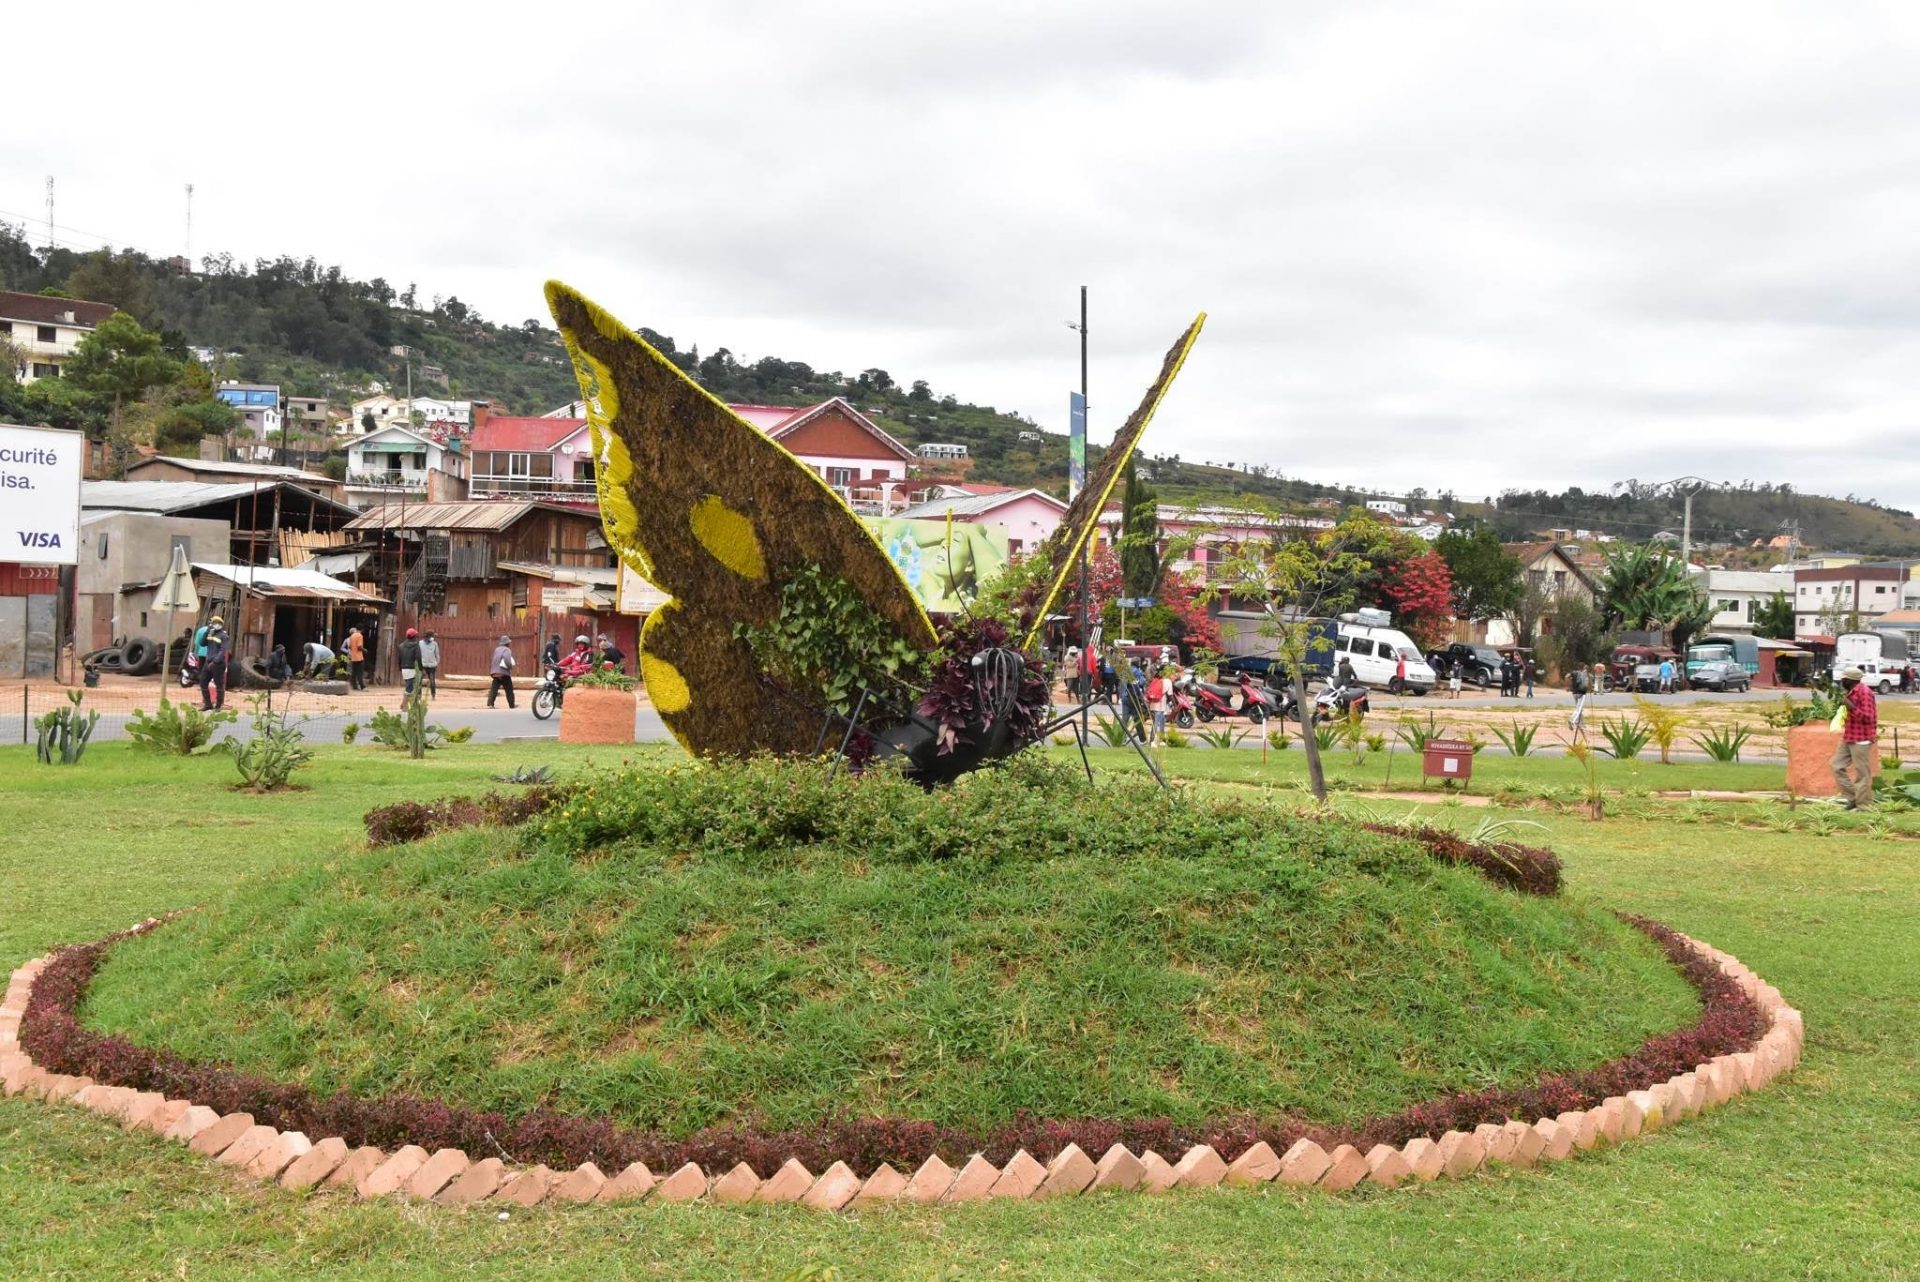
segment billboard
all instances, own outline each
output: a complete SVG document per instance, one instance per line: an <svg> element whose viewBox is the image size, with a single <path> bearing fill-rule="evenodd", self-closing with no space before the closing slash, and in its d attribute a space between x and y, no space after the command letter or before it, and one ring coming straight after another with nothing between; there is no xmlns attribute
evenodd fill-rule
<svg viewBox="0 0 1920 1282"><path fill-rule="evenodd" d="M907 519L895 517L861 517L929 613L957 613L1009 563L1008 536L1005 526L933 519Z"/></svg>
<svg viewBox="0 0 1920 1282"><path fill-rule="evenodd" d="M928 613L957 613L1009 563L1008 535L1005 526L940 520L862 517ZM666 604L668 596L622 561L618 581L618 611L633 615L646 615ZM554 592L548 588L542 599L551 600Z"/></svg>
<svg viewBox="0 0 1920 1282"><path fill-rule="evenodd" d="M83 440L80 432L0 424L0 513L0 561L27 564L68 565L77 564Z"/></svg>

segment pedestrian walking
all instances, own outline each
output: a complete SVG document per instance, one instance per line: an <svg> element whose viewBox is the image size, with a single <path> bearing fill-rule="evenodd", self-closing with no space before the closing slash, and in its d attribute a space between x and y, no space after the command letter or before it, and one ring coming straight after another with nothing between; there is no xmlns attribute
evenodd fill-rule
<svg viewBox="0 0 1920 1282"><path fill-rule="evenodd" d="M198 677L203 711L215 711L224 707L224 698L228 681L228 667L230 659L230 647L223 619L219 616L213 616L205 630L203 640L204 650Z"/></svg>
<svg viewBox="0 0 1920 1282"><path fill-rule="evenodd" d="M420 642L420 660L421 670L429 698L437 697L437 673L441 659L440 647L435 631L428 628Z"/></svg>
<svg viewBox="0 0 1920 1282"><path fill-rule="evenodd" d="M345 640L345 651L350 664L350 677L351 689L358 691L365 689L365 638L357 626L350 629Z"/></svg>
<svg viewBox="0 0 1920 1282"><path fill-rule="evenodd" d="M516 706L512 675L516 665L509 636L502 635L493 653L490 668L491 679L487 699L487 707L492 708L498 695L504 691L509 710Z"/></svg>
<svg viewBox="0 0 1920 1282"><path fill-rule="evenodd" d="M1592 691L1592 682L1585 668L1576 666L1569 677L1569 688L1573 698L1573 708L1569 718L1573 739L1578 741L1585 740L1584 719L1588 700Z"/></svg>
<svg viewBox="0 0 1920 1282"><path fill-rule="evenodd" d="M1069 698L1077 699L1078 695L1081 666L1081 651L1079 646L1069 644L1063 653L1062 668L1066 691Z"/></svg>
<svg viewBox="0 0 1920 1282"><path fill-rule="evenodd" d="M1463 675L1463 663L1456 662L1449 665L1448 674L1449 689L1451 697L1456 700L1461 696Z"/></svg>
<svg viewBox="0 0 1920 1282"><path fill-rule="evenodd" d="M1399 694L1404 693L1406 689L1407 663L1407 654L1403 651L1397 655L1396 663L1394 693Z"/></svg>
<svg viewBox="0 0 1920 1282"><path fill-rule="evenodd" d="M1666 658L1661 661L1658 669L1659 679L1659 692L1663 694L1673 693L1675 674L1675 669L1672 659Z"/></svg>
<svg viewBox="0 0 1920 1282"><path fill-rule="evenodd" d="M1844 707L1835 720L1842 720L1842 740L1829 764L1848 811L1871 807L1873 803L1872 767L1877 736L1877 701L1871 688L1865 683L1863 670L1855 667L1842 672L1841 685L1844 692Z"/></svg>
<svg viewBox="0 0 1920 1282"><path fill-rule="evenodd" d="M1530 656L1524 656L1520 661L1522 674L1525 684L1525 696L1530 699L1534 697L1534 682L1535 666Z"/></svg>
<svg viewBox="0 0 1920 1282"><path fill-rule="evenodd" d="M419 678L420 656L420 645L418 630L410 627L406 631L398 653L398 658L405 697L409 698L413 696Z"/></svg>

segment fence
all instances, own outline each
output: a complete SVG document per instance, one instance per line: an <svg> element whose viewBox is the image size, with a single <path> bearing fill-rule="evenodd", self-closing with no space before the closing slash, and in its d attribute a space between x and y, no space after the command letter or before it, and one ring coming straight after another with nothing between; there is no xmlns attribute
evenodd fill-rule
<svg viewBox="0 0 1920 1282"><path fill-rule="evenodd" d="M509 637L521 673L538 674L537 663L541 640L536 620L525 619L422 615L412 625L422 632L434 631L441 650L440 673L448 675L487 675L491 669L491 658L501 636Z"/></svg>

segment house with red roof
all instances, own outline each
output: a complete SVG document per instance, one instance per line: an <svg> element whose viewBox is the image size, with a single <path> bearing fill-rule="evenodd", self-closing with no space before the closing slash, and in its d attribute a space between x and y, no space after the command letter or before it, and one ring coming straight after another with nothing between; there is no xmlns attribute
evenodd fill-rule
<svg viewBox="0 0 1920 1282"><path fill-rule="evenodd" d="M597 502L594 484L594 462L586 419L489 415L479 416L471 435L469 494L474 499L504 497L591 505Z"/></svg>
<svg viewBox="0 0 1920 1282"><path fill-rule="evenodd" d="M874 515L894 514L908 503L909 471L916 454L840 397L807 407L736 404L728 408L778 443L842 494L859 513ZM594 503L594 461L585 418L556 413L548 417L477 415L473 431L470 491L473 498L512 496L571 503Z"/></svg>

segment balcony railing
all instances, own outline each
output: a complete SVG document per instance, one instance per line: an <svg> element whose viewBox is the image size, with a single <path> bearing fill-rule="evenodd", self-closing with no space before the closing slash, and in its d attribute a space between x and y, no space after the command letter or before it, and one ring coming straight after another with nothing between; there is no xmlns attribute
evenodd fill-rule
<svg viewBox="0 0 1920 1282"><path fill-rule="evenodd" d="M349 472L344 483L350 487L394 490L424 491L427 484L427 473L395 471L391 472Z"/></svg>
<svg viewBox="0 0 1920 1282"><path fill-rule="evenodd" d="M591 480L569 480L539 477L479 475L471 479L469 488L473 498L504 495L533 499L548 499L577 502L592 502L597 496L595 482Z"/></svg>

